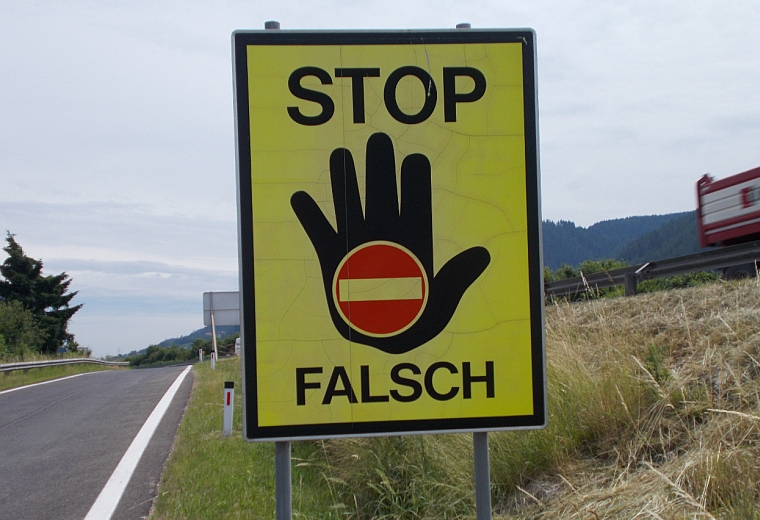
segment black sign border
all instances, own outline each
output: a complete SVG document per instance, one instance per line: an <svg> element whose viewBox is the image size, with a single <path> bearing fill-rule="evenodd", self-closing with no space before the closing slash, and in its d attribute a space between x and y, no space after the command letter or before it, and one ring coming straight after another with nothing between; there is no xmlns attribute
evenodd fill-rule
<svg viewBox="0 0 760 520"><path fill-rule="evenodd" d="M243 374L243 437L249 441L306 440L345 437L405 435L433 433L454 433L544 428L547 420L543 275L543 254L541 224L535 32L530 29L458 29L448 30L368 31L289 31L285 30L235 31L232 35L236 130L238 206L238 235L241 297L241 331ZM435 419L272 426L258 426L256 374L256 330L253 265L253 215L251 195L251 182L249 101L246 47L253 45L353 45L447 44L455 43L522 43L524 108L530 311L531 315L531 357L533 372L533 415L449 419Z"/></svg>

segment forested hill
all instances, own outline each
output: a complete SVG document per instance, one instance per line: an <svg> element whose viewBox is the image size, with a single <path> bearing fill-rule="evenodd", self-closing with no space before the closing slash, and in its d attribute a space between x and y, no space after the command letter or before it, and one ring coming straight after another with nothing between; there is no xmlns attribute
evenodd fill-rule
<svg viewBox="0 0 760 520"><path fill-rule="evenodd" d="M160 346L167 347L176 344L182 347L189 347L195 338L211 339L211 327L209 326L193 331L190 335L167 339L157 344ZM223 337L234 334L239 332L239 326L233 325L231 326L217 326L216 328L217 336L221 335Z"/></svg>
<svg viewBox="0 0 760 520"><path fill-rule="evenodd" d="M672 221L689 216L694 221L694 211L661 215L638 216L602 221L586 228L580 227L569 221L543 221L544 265L554 270L564 264L575 266L585 260L596 259L619 258L622 251L635 240L654 232ZM657 246L661 249L670 249L668 244L672 237L656 236L647 246L647 251L641 249L641 254L647 255L649 247ZM628 255L632 257L637 250L628 250ZM660 244L655 244L655 240L665 240ZM696 228L692 234L696 241ZM646 243L641 243L638 247L643 247ZM679 228L679 232L685 232L684 229Z"/></svg>
<svg viewBox="0 0 760 520"><path fill-rule="evenodd" d="M696 218L696 213L692 211L683 214L679 217L668 222L654 230L633 240L620 251L617 258L626 261L631 264L636 264L695 253L700 251Z"/></svg>

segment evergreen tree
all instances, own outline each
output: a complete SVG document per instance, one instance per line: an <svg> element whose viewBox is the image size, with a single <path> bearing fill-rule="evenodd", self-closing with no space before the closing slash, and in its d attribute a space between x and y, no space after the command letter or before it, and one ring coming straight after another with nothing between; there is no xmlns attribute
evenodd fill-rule
<svg viewBox="0 0 760 520"><path fill-rule="evenodd" d="M0 274L5 279L0 279L0 300L9 302L17 301L26 309L31 312L46 336L40 348L40 352L53 353L62 345L76 351L78 346L72 334L67 331L68 321L82 306L81 304L70 307L69 303L78 292L67 293L71 280L65 272L58 275L42 276L42 260L36 260L25 255L20 245L15 241L14 236L8 232L6 238L7 246L3 249L9 256L0 267Z"/></svg>

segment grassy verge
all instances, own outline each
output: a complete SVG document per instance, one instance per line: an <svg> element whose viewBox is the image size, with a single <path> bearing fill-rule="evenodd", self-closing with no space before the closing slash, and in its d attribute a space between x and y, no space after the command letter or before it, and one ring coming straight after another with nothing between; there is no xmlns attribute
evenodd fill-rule
<svg viewBox="0 0 760 520"><path fill-rule="evenodd" d="M268 495L273 472L269 468L268 446L249 446L242 439L240 417L241 410L239 360L220 360L216 365L217 369L212 371L208 362L194 365L194 379L192 393L167 467L162 475L154 516L158 518L200 518L245 517L246 509L255 511L266 506L266 497L260 496L263 490ZM221 436L223 385L224 381L235 381L236 393L233 435L225 440Z"/></svg>
<svg viewBox="0 0 760 520"><path fill-rule="evenodd" d="M27 371L19 370L0 374L0 391L35 383L41 382L77 374L98 371L120 369L93 364L73 364L60 366L48 367L34 368Z"/></svg>
<svg viewBox="0 0 760 520"><path fill-rule="evenodd" d="M274 518L275 509L274 490L274 448L272 443L246 443L242 438L240 383L241 379L239 358L219 360L213 372L208 362L195 364L193 391L170 458L159 485L159 494L154 507L153 518ZM316 479L313 472L302 472L299 465L293 472L294 510L319 511L330 506L331 502L319 493L326 487L320 476ZM223 385L225 381L234 381L236 390L233 435L226 439L222 437ZM313 443L295 443L293 457L313 456Z"/></svg>
<svg viewBox="0 0 760 520"><path fill-rule="evenodd" d="M546 324L550 427L539 432L506 432L490 434L492 493L495 518L759 518L760 500L760 290L755 281L707 284L699 287L620 298L548 306ZM465 519L474 517L471 435L430 435L416 437L332 440L294 444L294 516L301 518ZM224 361L213 374L207 364L197 365L194 392L171 460L161 482L156 518L274 518L273 444L245 444L240 437L240 424L230 439L221 439L221 401L223 380L239 380L238 361Z"/></svg>

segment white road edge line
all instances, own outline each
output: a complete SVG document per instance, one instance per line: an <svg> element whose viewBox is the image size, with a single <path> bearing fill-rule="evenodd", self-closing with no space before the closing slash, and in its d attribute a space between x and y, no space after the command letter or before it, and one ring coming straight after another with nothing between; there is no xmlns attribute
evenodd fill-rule
<svg viewBox="0 0 760 520"><path fill-rule="evenodd" d="M166 411L184 379L193 366L188 366L175 380L158 403L132 442L86 516L84 520L110 520L146 448Z"/></svg>
<svg viewBox="0 0 760 520"><path fill-rule="evenodd" d="M27 385L6 390L0 391L0 395L36 386L43 385L60 381L89 374L94 373L106 372L107 370L99 371L87 372L64 377L60 378L32 384Z"/></svg>

